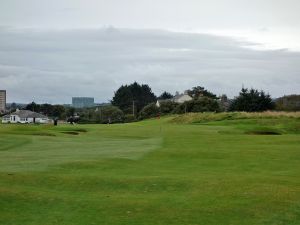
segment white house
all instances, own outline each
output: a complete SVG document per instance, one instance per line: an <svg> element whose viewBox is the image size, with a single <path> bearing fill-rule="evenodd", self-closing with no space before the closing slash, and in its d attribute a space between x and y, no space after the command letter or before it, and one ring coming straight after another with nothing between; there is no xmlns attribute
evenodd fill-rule
<svg viewBox="0 0 300 225"><path fill-rule="evenodd" d="M10 114L6 115L2 117L2 123L42 123L49 123L50 121L48 117L39 113L33 112L29 110L19 110L17 109L16 111Z"/></svg>
<svg viewBox="0 0 300 225"><path fill-rule="evenodd" d="M188 95L186 91L184 94L179 94L175 95L175 96L172 100L177 103L184 103L184 102L192 100L193 98Z"/></svg>

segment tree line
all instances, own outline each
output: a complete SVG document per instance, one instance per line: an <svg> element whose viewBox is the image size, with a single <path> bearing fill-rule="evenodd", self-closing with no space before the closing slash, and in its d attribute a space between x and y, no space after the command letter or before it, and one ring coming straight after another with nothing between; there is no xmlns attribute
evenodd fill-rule
<svg viewBox="0 0 300 225"><path fill-rule="evenodd" d="M52 118L67 120L74 117L79 118L79 122L84 123L111 123L130 122L162 115L173 114L179 114L193 112L211 112L234 111L259 112L269 110L288 110L286 111L300 110L300 96L296 95L290 96L284 96L276 101L272 100L271 96L263 91L259 91L253 88L249 89L243 87L235 99L228 99L226 95L218 96L201 86L194 87L184 92L191 97L191 100L181 103L177 103L173 101L174 95L165 91L159 96L155 95L149 85L145 84L134 83L127 85L123 85L116 90L110 104L105 106L77 109L68 106L45 104L37 104L33 102L27 105L24 109L42 113ZM159 108L157 105L157 100L159 103Z"/></svg>
<svg viewBox="0 0 300 225"><path fill-rule="evenodd" d="M148 85L140 85L136 82L130 85L122 85L115 93L111 103L123 111L125 115L128 114L132 114L137 119L142 119L154 117L159 115L172 114L179 114L191 112L210 112L233 111L238 111L257 112L275 109L275 104L270 95L265 93L264 91L259 91L252 88L251 89L243 88L242 89L237 97L231 100L228 99L226 95L220 97L201 86L196 86L185 92L191 97L191 100L180 104L172 101L173 95L165 91L158 97L155 96ZM156 104L157 99L159 102L159 108Z"/></svg>

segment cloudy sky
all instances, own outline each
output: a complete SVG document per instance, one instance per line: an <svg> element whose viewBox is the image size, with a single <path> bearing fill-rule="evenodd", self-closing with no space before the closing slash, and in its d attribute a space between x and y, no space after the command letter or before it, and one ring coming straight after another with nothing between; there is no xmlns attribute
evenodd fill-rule
<svg viewBox="0 0 300 225"><path fill-rule="evenodd" d="M226 93L230 97L237 95L242 85L265 90L275 97L287 94L300 94L300 5L299 0L150 0L27 0L0 0L0 89L7 89L9 102L29 102L33 100L40 103L71 103L71 96L94 96L97 102L106 102L112 98L114 92L120 85L136 81L149 84L157 95L165 90L174 93L197 85L201 85L218 94Z"/></svg>

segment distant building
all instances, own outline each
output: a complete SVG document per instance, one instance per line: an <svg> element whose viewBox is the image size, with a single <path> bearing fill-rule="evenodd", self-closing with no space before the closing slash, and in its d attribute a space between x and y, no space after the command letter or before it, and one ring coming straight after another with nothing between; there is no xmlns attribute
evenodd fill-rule
<svg viewBox="0 0 300 225"><path fill-rule="evenodd" d="M294 95L296 94L292 95L285 96L275 99L276 110L289 111L300 111L300 95Z"/></svg>
<svg viewBox="0 0 300 225"><path fill-rule="evenodd" d="M3 113L6 109L6 91L4 90L0 90L0 112L2 111Z"/></svg>
<svg viewBox="0 0 300 225"><path fill-rule="evenodd" d="M42 123L49 123L50 121L48 117L39 113L33 112L29 110L19 110L17 109L16 111L10 114L6 115L2 117L2 123Z"/></svg>
<svg viewBox="0 0 300 225"><path fill-rule="evenodd" d="M219 97L219 103L222 111L228 111L230 107L231 102L225 94L223 94L223 95Z"/></svg>
<svg viewBox="0 0 300 225"><path fill-rule="evenodd" d="M95 106L94 99L95 98L89 97L73 97L72 100L72 106L75 108L86 108Z"/></svg>
<svg viewBox="0 0 300 225"><path fill-rule="evenodd" d="M192 100L193 98L188 95L187 92L186 90L184 94L179 94L178 91L172 100L177 103L184 103L184 102Z"/></svg>

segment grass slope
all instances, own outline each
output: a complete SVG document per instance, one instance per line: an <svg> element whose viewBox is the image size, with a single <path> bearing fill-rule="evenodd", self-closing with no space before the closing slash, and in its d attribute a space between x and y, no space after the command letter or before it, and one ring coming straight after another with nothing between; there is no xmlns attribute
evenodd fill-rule
<svg viewBox="0 0 300 225"><path fill-rule="evenodd" d="M25 125L0 125L0 224L11 225L46 225L133 224L139 225L162 224L213 224L217 225L266 224L300 224L300 152L299 119L294 117L227 119L187 123L179 123L180 118L169 118L150 120L132 124L112 125L62 125L57 127ZM282 135L258 135L252 132L259 130L275 130Z"/></svg>

